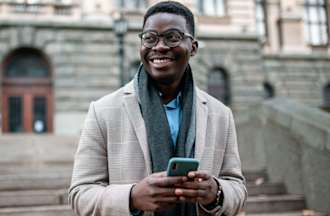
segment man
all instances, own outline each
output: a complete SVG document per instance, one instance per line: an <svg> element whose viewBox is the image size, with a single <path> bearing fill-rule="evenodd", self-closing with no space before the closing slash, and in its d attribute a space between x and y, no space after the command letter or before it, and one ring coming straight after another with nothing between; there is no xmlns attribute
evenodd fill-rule
<svg viewBox="0 0 330 216"><path fill-rule="evenodd" d="M149 8L144 17L140 51L141 65L133 81L115 92L106 96L91 104L85 123L76 155L71 185L69 193L69 200L77 215L108 215L112 216L131 215L154 215L158 216L169 215L235 215L241 210L247 195L242 174L237 146L235 127L231 111L221 103L196 87L193 82L189 59L197 53L198 44L194 37L194 19L191 11L180 3L170 1L158 3ZM199 171L191 172L185 177L168 177L165 172L168 161L173 156L197 158L200 162Z"/></svg>

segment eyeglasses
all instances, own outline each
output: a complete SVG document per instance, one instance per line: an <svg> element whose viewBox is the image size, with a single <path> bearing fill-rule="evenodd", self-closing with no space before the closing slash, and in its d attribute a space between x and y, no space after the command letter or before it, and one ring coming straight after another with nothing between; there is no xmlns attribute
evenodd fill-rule
<svg viewBox="0 0 330 216"><path fill-rule="evenodd" d="M165 45L171 48L176 47L180 44L183 39L188 37L189 38L194 39L193 36L187 33L182 32L176 29L170 29L162 33L158 33L157 31L151 30L146 31L139 34L139 36L141 39L141 44L147 48L151 48L155 46L159 42L159 38L163 36L163 41Z"/></svg>

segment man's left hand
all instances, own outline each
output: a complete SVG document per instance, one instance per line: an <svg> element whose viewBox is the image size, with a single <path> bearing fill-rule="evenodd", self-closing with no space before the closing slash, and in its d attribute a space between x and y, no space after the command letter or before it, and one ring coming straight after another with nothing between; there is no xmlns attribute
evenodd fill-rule
<svg viewBox="0 0 330 216"><path fill-rule="evenodd" d="M198 202L203 205L207 205L215 201L218 188L216 181L208 172L204 171L193 171L188 173L188 176L187 181L177 186L176 190L175 188L175 194L181 198L178 198L182 201L195 203Z"/></svg>

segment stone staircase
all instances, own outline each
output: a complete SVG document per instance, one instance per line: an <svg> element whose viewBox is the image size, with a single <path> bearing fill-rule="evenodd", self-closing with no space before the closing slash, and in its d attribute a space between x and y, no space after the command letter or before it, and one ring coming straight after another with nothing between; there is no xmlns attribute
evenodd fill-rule
<svg viewBox="0 0 330 216"><path fill-rule="evenodd" d="M67 204L67 189L70 183L70 177L72 172L73 156L76 149L77 137L46 135L22 134L8 135L2 134L0 138L0 216L72 216L73 212Z"/></svg>
<svg viewBox="0 0 330 216"><path fill-rule="evenodd" d="M304 216L321 215L312 211L306 210L305 202L303 196L299 195L288 194L286 191L285 185L281 183L271 183L268 181L266 172L247 172L243 175L246 177L248 193L249 194L246 205L242 214L242 215L265 216L273 216L277 215L286 216Z"/></svg>
<svg viewBox="0 0 330 216"><path fill-rule="evenodd" d="M67 203L67 189L70 182L70 178L71 168L63 167L61 171L55 174L44 170L43 171L32 169L30 170L30 174L26 173L22 174L10 174L0 176L0 216L63 216L73 216L73 212ZM58 166L57 169L61 169Z"/></svg>
<svg viewBox="0 0 330 216"><path fill-rule="evenodd" d="M56 166L57 172L49 172L37 170L31 170L29 174L6 174L0 176L0 216L60 216L58 215L70 216L74 215L67 203L67 190L70 180L71 167L67 166ZM285 186L280 183L274 184L268 182L266 174L262 172L256 173L245 173L247 180L249 195L245 210L239 215L268 216L273 216L277 215L284 216L302 216L322 215L311 211L304 210L305 206L304 197L297 195L291 195L286 193Z"/></svg>

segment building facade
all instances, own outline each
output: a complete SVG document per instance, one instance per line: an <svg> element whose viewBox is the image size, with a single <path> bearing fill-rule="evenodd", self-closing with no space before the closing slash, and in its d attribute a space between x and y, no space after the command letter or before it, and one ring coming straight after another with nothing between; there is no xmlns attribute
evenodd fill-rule
<svg viewBox="0 0 330 216"><path fill-rule="evenodd" d="M131 79L140 63L138 51L140 44L137 34L141 31L143 15L147 7L158 1L93 0L0 0L0 95L1 131L11 133L30 132L78 135L90 102L115 90ZM203 0L180 0L191 9L196 16L196 36L199 42L198 54L192 60L193 72L197 85L221 100L236 112L242 111L266 98L276 96L284 96L312 106L325 108L330 106L330 93L329 0ZM116 21L123 17L127 22L127 30L124 35L116 33Z"/></svg>

